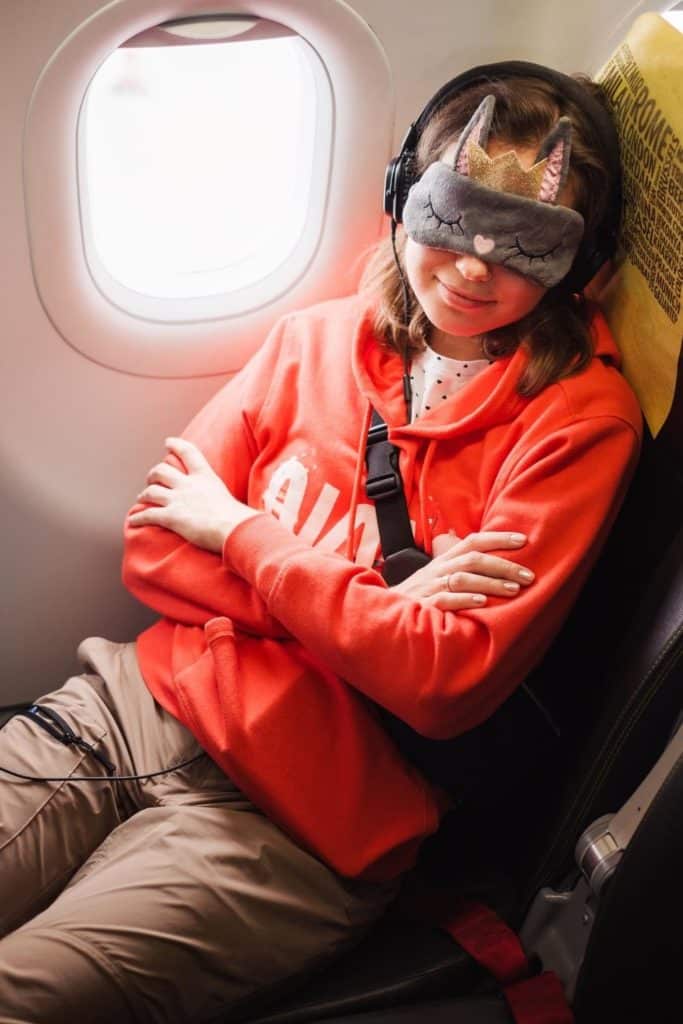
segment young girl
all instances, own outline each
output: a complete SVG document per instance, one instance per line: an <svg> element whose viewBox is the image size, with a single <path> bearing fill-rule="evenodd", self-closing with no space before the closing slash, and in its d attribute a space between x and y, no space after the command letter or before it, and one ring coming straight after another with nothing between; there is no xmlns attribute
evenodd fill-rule
<svg viewBox="0 0 683 1024"><path fill-rule="evenodd" d="M209 402L151 471L126 524L123 578L129 590L163 616L131 645L90 637L78 649L85 670L2 731L2 764L25 776L72 779L69 783L14 781L5 785L0 1008L1 1020L201 1021L316 966L353 942L387 905L425 837L436 830L450 798L416 766L401 735L437 740L456 737L482 723L513 693L559 629L612 522L638 454L640 418L604 321L572 293L609 208L610 170L600 126L606 116L587 86L532 66L502 65L449 89L421 127L409 182L393 211L404 226L377 250L362 293L281 319L250 364ZM400 474L416 543L432 560L393 587L383 579L375 506L364 493L366 443L372 409L379 411L400 454ZM129 778L112 786L106 772Z"/></svg>

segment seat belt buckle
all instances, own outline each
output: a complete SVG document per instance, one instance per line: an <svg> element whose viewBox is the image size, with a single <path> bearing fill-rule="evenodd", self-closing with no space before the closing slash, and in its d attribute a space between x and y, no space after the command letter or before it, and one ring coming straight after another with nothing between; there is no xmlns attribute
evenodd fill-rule
<svg viewBox="0 0 683 1024"><path fill-rule="evenodd" d="M372 424L369 428L366 443L366 447L370 446L388 439L388 427L385 421L380 421L382 422Z"/></svg>
<svg viewBox="0 0 683 1024"><path fill-rule="evenodd" d="M369 498L374 501L385 499L394 496L402 491L402 485L398 472L392 471L388 473L370 478L366 482L366 493Z"/></svg>
<svg viewBox="0 0 683 1024"><path fill-rule="evenodd" d="M393 586L401 582L432 560L430 556L422 550L416 547L409 547L388 555L383 564L381 572L382 577L389 586Z"/></svg>

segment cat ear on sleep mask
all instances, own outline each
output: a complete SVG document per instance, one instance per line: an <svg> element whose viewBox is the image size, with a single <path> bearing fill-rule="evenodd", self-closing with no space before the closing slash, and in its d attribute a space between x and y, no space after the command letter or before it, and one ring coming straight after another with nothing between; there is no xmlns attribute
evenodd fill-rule
<svg viewBox="0 0 683 1024"><path fill-rule="evenodd" d="M527 170L521 166L513 149L492 158L486 153L495 107L495 97L487 96L481 103L462 132L450 165L441 161L433 162L409 191L403 213L403 223L408 237L426 246L473 254L490 262L506 265L548 288L560 282L571 266L584 232L583 218L576 210L558 204L557 200L567 180L571 150L571 123L567 117L560 118L541 144L533 166Z"/></svg>

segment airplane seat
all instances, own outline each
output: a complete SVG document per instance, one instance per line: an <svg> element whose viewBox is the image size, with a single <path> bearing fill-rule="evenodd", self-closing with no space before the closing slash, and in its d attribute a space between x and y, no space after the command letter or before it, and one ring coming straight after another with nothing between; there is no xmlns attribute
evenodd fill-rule
<svg viewBox="0 0 683 1024"><path fill-rule="evenodd" d="M683 491L680 473L660 480L678 517L678 531L669 544L662 545L655 571L634 612L622 619L608 658L594 659L594 643L576 644L577 631L592 622L593 603L580 601L569 632L563 635L549 664L562 663L563 674L584 692L596 688L602 696L602 711L565 761L566 773L548 772L545 760L540 761L531 800L508 801L452 819L436 848L421 860L419 879L431 900L454 907L454 893L486 903L518 930L536 893L546 890L563 893L579 874L574 859L575 844L587 825L622 806L658 758L683 707ZM385 916L360 945L271 1010L266 1010L274 995L266 994L258 1017L253 1010L244 1019L256 1024L285 1024L322 1020L366 1022L370 1024L441 1022L439 1004L422 1002L467 997L483 1022L510 1021L490 992L493 980L443 931L397 906ZM647 912L634 913L627 937L621 934L629 915L617 914L619 926L612 926L629 952L629 960L648 964L657 982L649 998L662 997L666 959L646 953L662 943L655 921L667 935L680 925L680 899L672 898L680 883L676 872L683 859L683 832L675 827L677 811L659 809L660 816L651 827L653 846L641 841L639 889L631 882L631 899L646 892ZM589 598L603 594L611 579L615 607L628 605L631 597L608 570L620 552L622 577L630 579L628 553L644 522L635 515L651 479L650 456L646 454L643 470L633 483L630 503L617 537L601 562ZM597 963L579 991L586 1006L600 1000L604 1012L610 981L621 977L620 961L598 945L592 951ZM683 758L668 786L679 790L683 778ZM670 971L667 999L676 998L677 975ZM655 892L671 898L652 908ZM651 928L642 930L634 923L646 916ZM608 1015L612 1021L635 1019ZM459 1005L448 1001L451 1012Z"/></svg>
<svg viewBox="0 0 683 1024"><path fill-rule="evenodd" d="M627 498L600 559L561 634L529 682L561 727L560 741L552 751L534 751L523 786L515 793L455 809L434 840L426 842L418 869L405 888L423 893L425 885L445 906L455 892L486 902L516 929L522 926L540 890L566 893L580 874L573 857L578 838L595 819L620 809L663 753L681 710L683 687L683 400L679 266L681 246L672 254L666 242L683 234L680 188L682 117L680 73L683 45L680 33L655 14L641 16L599 76L612 103L622 141L625 176L624 250L618 271L600 299L621 350L625 372L640 399L647 425L643 454ZM309 981L266 993L240 1017L254 1024L279 1024L323 1020L378 1024L468 1020L489 1024L512 1020L491 979L446 933L415 917L400 900L359 946ZM598 924L569 995L577 984L577 1021L596 1021L619 974L619 960L603 949L620 928L630 964L639 963L638 985L650 986L652 999L673 986L675 975L663 983L666 958L657 957L656 913L616 913L609 898L598 906ZM637 863L630 876L617 875L604 889L634 901L649 873L658 877L658 898L679 884L672 867L683 860L683 830L671 826L673 800L683 777L683 759L679 759L666 784L668 799L657 799L637 830L639 857L627 850L622 864ZM648 921L650 931L634 927L639 920ZM665 909L671 919L680 899ZM634 1017L607 1015L613 1021ZM669 846L659 849L664 834Z"/></svg>

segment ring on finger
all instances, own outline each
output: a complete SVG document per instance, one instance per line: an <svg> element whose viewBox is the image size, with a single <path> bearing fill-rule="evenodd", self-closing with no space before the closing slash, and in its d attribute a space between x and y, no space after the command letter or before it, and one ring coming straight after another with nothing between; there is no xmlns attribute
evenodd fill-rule
<svg viewBox="0 0 683 1024"><path fill-rule="evenodd" d="M445 588L448 592L453 592L451 591L450 580L451 578L449 574L443 577Z"/></svg>

